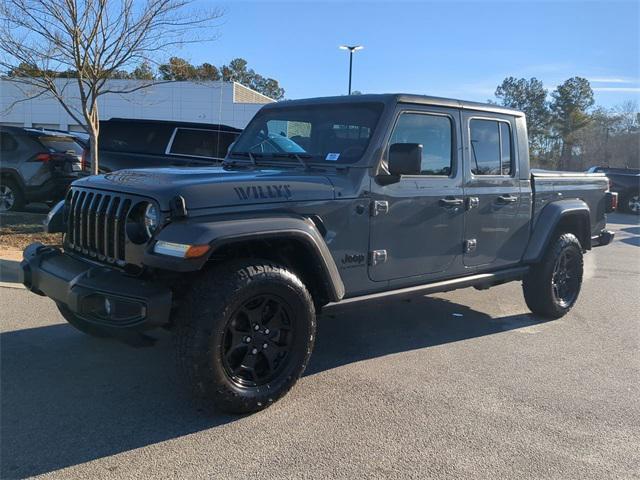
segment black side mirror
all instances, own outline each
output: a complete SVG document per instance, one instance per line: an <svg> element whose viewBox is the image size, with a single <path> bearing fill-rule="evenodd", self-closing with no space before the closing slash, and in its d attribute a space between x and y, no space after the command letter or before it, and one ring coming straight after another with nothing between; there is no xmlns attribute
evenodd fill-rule
<svg viewBox="0 0 640 480"><path fill-rule="evenodd" d="M409 175L418 175L421 171L423 145L414 143L396 143L391 145L389 150L388 165L389 173L394 176Z"/></svg>

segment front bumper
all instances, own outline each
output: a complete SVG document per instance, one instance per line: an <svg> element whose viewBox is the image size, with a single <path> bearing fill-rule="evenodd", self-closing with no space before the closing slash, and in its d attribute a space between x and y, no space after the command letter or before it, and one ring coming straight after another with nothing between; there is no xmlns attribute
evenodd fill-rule
<svg viewBox="0 0 640 480"><path fill-rule="evenodd" d="M55 301L63 304L76 315L86 321L108 329L124 330L122 329L143 330L164 325L169 321L172 302L172 291L166 286L154 284L142 278L129 276L115 269L83 261L64 253L56 248L45 246L39 242L28 246L24 252L24 259L21 264L22 282L28 289L37 294L49 297Z"/></svg>

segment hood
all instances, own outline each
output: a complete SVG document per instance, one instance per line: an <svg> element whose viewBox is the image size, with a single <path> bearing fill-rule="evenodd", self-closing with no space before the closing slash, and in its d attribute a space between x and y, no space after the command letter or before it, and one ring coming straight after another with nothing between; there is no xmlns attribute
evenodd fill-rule
<svg viewBox="0 0 640 480"><path fill-rule="evenodd" d="M74 186L134 194L152 198L159 202L162 210L168 210L170 200L177 195L184 197L187 209L209 208L223 206L322 200L334 199L334 188L326 176L319 172L263 168L244 170L230 170L219 167L207 167L199 168L187 167L185 168L163 168L122 170L102 175L88 177L74 182Z"/></svg>

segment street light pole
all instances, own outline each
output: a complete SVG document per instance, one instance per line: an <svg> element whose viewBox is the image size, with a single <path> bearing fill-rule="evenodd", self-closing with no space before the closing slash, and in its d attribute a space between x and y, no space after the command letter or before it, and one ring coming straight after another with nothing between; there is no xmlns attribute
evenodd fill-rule
<svg viewBox="0 0 640 480"><path fill-rule="evenodd" d="M364 48L364 47L360 45L350 46L346 45L342 45L338 48L349 51L349 73L348 90L348 94L351 95L352 83L352 75L353 57L353 53Z"/></svg>

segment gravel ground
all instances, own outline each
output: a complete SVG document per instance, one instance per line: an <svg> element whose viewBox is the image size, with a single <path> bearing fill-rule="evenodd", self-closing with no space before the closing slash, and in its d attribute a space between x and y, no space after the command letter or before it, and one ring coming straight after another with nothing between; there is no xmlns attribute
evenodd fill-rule
<svg viewBox="0 0 640 480"><path fill-rule="evenodd" d="M610 220L619 234L612 245L594 250L586 256L586 276L580 300L572 312L558 321L542 322L527 313L518 282L483 291L468 289L406 301L395 300L336 308L319 318L318 342L308 371L291 393L269 409L251 416L208 415L197 410L176 386L169 335L162 334L155 348L133 349L114 342L86 338L64 323L51 301L17 289L0 289L1 321L1 478L40 476L51 478L252 478L265 479L304 478L416 478L536 478L581 479L640 478L640 316L640 228L636 217L612 214Z"/></svg>

